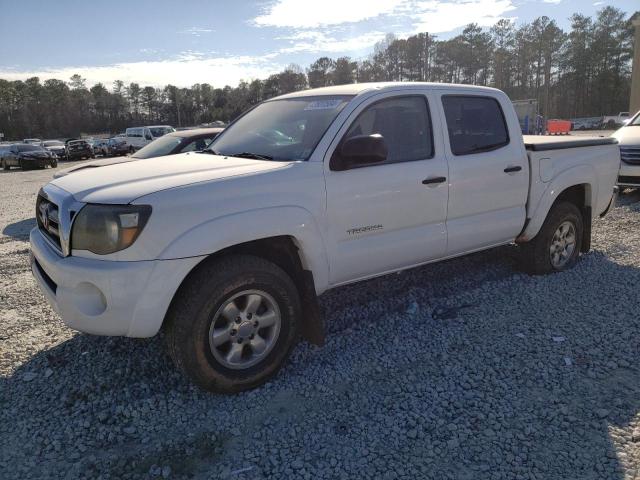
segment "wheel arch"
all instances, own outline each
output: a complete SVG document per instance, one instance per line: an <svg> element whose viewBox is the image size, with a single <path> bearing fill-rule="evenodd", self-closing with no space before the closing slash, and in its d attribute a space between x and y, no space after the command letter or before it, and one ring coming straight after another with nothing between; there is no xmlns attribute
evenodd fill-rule
<svg viewBox="0 0 640 480"><path fill-rule="evenodd" d="M296 238L290 235L277 235L248 241L228 246L209 255L196 265L182 281L175 293L167 312L171 310L173 302L181 293L183 286L187 284L188 280L200 270L224 257L235 255L245 255L258 257L270 261L286 272L292 280L299 292L303 311L302 326L302 334L305 339L314 344L321 346L324 342L324 327L318 304L313 272L305 268L305 262L304 255ZM166 318L162 321L164 327Z"/></svg>
<svg viewBox="0 0 640 480"><path fill-rule="evenodd" d="M543 192L537 204L532 210L530 204L527 211L531 212L524 229L517 239L517 243L526 243L537 235L553 206L562 201L567 201L576 205L582 213L585 227L583 247L590 248L590 239L592 215L592 208L598 199L598 189L596 179L596 174L592 166L583 165L568 169L556 177Z"/></svg>

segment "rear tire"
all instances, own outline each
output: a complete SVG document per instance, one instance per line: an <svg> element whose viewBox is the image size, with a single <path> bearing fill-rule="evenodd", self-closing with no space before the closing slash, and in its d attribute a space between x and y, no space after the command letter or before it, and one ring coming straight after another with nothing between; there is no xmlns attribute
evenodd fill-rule
<svg viewBox="0 0 640 480"><path fill-rule="evenodd" d="M291 279L280 267L262 258L246 255L231 255L202 265L183 283L168 312L165 324L168 350L175 364L191 381L204 390L222 393L233 393L253 388L264 383L274 376L284 363L298 339L301 310L299 294Z"/></svg>
<svg viewBox="0 0 640 480"><path fill-rule="evenodd" d="M522 266L525 271L534 275L545 274L567 270L575 264L579 256L584 232L584 226L582 214L575 204L567 202L562 202L553 206L537 235L528 243L521 245Z"/></svg>
<svg viewBox="0 0 640 480"><path fill-rule="evenodd" d="M1 161L1 165L2 169L6 171L10 170L10 166L7 163L5 159L2 159Z"/></svg>

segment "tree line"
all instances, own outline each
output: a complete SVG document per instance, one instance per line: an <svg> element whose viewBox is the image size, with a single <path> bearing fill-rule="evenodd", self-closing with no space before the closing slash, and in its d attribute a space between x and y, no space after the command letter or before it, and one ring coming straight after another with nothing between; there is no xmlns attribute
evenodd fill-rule
<svg viewBox="0 0 640 480"><path fill-rule="evenodd" d="M241 81L237 87L215 88L207 82L183 89L172 85L158 88L115 80L110 90L101 83L88 87L84 78L77 74L68 80L30 78L24 81L0 80L0 131L8 138L18 139L36 136L44 138L77 136L81 133L119 132L130 126L155 123L188 126L220 120L228 122L258 102L282 94L309 88L360 82L385 81L429 81L493 86L505 91L512 99L536 99L541 113L548 118L569 118L608 115L628 110L634 33L631 21L640 11L629 17L615 7L607 6L599 11L594 18L580 14L573 14L569 32L562 31L554 20L544 16L519 26L504 18L487 30L471 23L456 37L444 41L428 33L421 33L402 39L390 34L375 46L371 56L361 60L321 57L305 69L293 64L263 80Z"/></svg>

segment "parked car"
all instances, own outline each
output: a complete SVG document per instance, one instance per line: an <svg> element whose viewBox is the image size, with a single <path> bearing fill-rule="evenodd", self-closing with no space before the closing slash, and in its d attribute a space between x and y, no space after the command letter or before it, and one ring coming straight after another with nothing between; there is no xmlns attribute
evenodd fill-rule
<svg viewBox="0 0 640 480"><path fill-rule="evenodd" d="M57 167L58 160L55 155L39 145L22 143L24 144L16 144L4 147L0 151L0 167L5 170L9 170L12 167L19 167L23 169L40 168L45 168L49 166L53 168Z"/></svg>
<svg viewBox="0 0 640 480"><path fill-rule="evenodd" d="M583 118L577 118L572 120L572 130L582 131L587 130L596 130L601 128L602 124L602 117L587 117Z"/></svg>
<svg viewBox="0 0 640 480"><path fill-rule="evenodd" d="M616 116L607 116L603 117L602 122L602 128L614 128L619 127L625 124L630 118L629 112L621 112Z"/></svg>
<svg viewBox="0 0 640 480"><path fill-rule="evenodd" d="M126 129L125 136L127 142L130 148L130 154L138 150L156 139L162 137L163 135L176 131L173 127L165 125L159 125L157 126L148 126L128 128Z"/></svg>
<svg viewBox="0 0 640 480"><path fill-rule="evenodd" d="M41 144L42 140L38 138L27 138L23 140L23 143L28 144Z"/></svg>
<svg viewBox="0 0 640 480"><path fill-rule="evenodd" d="M56 179L42 188L37 200L38 225L30 234L33 272L42 291L69 327L92 334L151 337L163 327L171 355L179 369L204 390L235 392L260 385L273 376L286 360L301 333L309 340L320 344L324 336L316 295L337 286L514 242L520 244L523 267L534 275L568 270L590 246L592 220L607 213L615 199L615 183L621 157L613 138L524 137L509 98L498 89L414 82L346 85L292 93L263 102L236 120L203 153L188 153L154 159L153 164L137 161L79 172Z"/></svg>
<svg viewBox="0 0 640 480"><path fill-rule="evenodd" d="M211 142L225 129L217 127L215 128L201 128L169 133L153 141L132 155L132 158L141 159L158 157L196 151L202 151L211 144Z"/></svg>
<svg viewBox="0 0 640 480"><path fill-rule="evenodd" d="M85 163L56 172L53 178L58 178L66 175L70 173L90 168L106 166L138 160L153 158L181 153L192 152L204 150L223 129L221 128L205 128L172 132L154 141L132 155L126 157L115 159L103 159ZM122 139L110 139L116 142L120 142L117 147L121 151L128 152L128 147Z"/></svg>
<svg viewBox="0 0 640 480"><path fill-rule="evenodd" d="M621 165L618 180L618 185L623 188L629 187L636 188L640 188L640 112L638 112L629 122L618 130L612 135L619 143L621 158Z"/></svg>
<svg viewBox="0 0 640 480"><path fill-rule="evenodd" d="M87 140L68 140L66 143L66 155L68 160L84 159L89 158L95 158L95 154L91 145Z"/></svg>
<svg viewBox="0 0 640 480"><path fill-rule="evenodd" d="M55 155L59 160L66 159L66 151L65 144L58 140L46 140L41 143L41 146Z"/></svg>
<svg viewBox="0 0 640 480"><path fill-rule="evenodd" d="M117 136L107 140L106 148L107 150L107 155L112 157L126 155L129 151L129 147L124 136Z"/></svg>
<svg viewBox="0 0 640 480"><path fill-rule="evenodd" d="M94 155L101 155L105 157L108 156L108 139L94 139L90 142L94 152Z"/></svg>

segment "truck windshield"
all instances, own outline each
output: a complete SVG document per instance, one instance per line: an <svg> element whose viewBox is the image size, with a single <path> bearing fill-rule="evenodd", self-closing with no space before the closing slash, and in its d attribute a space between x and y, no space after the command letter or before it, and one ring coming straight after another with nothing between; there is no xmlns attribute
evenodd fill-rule
<svg viewBox="0 0 640 480"><path fill-rule="evenodd" d="M308 160L325 132L336 117L353 96L310 96L268 101L260 104L243 116L219 135L207 150L215 154L267 160L289 161Z"/></svg>

